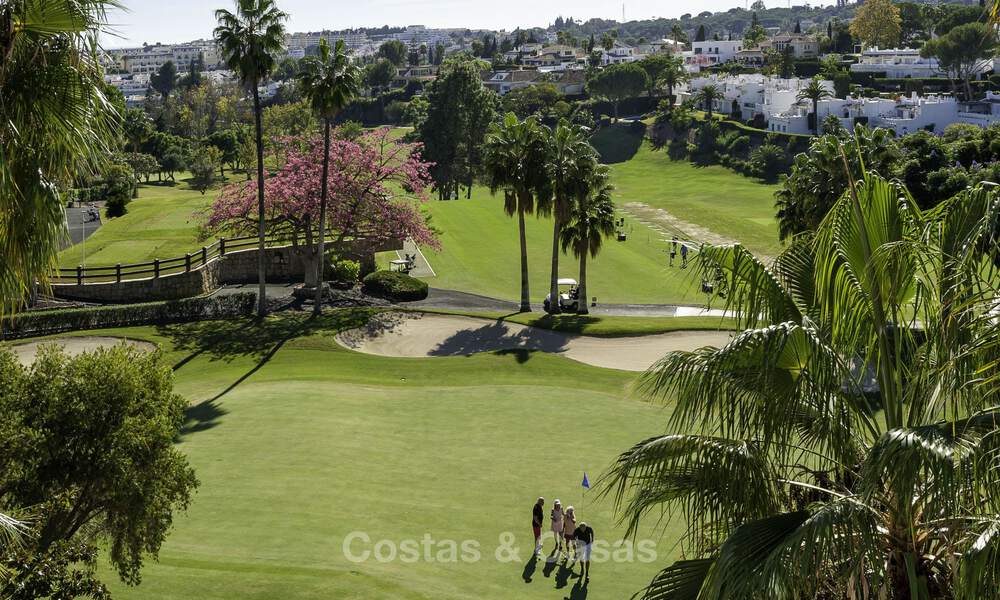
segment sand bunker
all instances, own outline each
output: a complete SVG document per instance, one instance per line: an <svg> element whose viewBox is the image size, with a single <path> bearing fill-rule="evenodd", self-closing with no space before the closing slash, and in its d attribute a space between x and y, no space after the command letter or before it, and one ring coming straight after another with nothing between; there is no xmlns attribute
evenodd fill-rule
<svg viewBox="0 0 1000 600"><path fill-rule="evenodd" d="M89 336L87 337L76 337L54 338L11 346L21 363L26 366L30 366L34 361L39 349L43 345L53 344L62 346L67 354L73 356L98 349L117 345L124 342L140 350L148 352L156 349L156 345L148 342L116 337L110 337Z"/></svg>
<svg viewBox="0 0 1000 600"><path fill-rule="evenodd" d="M483 352L518 349L535 350L561 354L569 358L594 366L632 371L644 371L670 351L696 349L707 345L720 346L731 340L728 332L676 332L638 337L602 338L568 334L511 323L463 317L394 313L382 313L371 320L366 327L341 333L337 337L338 343L350 349L369 354L397 357L462 356Z"/></svg>

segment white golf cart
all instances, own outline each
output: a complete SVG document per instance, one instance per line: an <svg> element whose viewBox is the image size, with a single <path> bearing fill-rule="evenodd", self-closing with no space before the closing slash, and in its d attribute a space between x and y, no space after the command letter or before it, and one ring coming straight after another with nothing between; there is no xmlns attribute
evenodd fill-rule
<svg viewBox="0 0 1000 600"><path fill-rule="evenodd" d="M575 279L569 278L561 278L557 280L559 291L559 297L558 299L560 311L565 312L577 312L579 304L579 292L578 283ZM551 293L546 295L544 302L544 310L548 313L552 313Z"/></svg>

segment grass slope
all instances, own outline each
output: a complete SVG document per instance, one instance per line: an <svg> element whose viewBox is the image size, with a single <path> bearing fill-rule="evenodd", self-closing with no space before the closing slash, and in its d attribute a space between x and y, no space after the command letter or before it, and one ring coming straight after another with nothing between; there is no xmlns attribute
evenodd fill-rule
<svg viewBox="0 0 1000 600"><path fill-rule="evenodd" d="M435 359L390 359L347 352L331 339L336 329L363 323L366 312L338 311L316 322L297 317L272 317L261 325L238 321L95 332L150 340L162 344L168 363L176 365L177 390L194 403L181 444L202 484L189 511L178 517L157 562L148 562L140 588L111 587L116 597L146 600L185 599L311 599L315 598L506 599L582 597L575 578L539 562L529 584L523 580L530 550L529 510L537 494L573 505L602 539L617 541L622 535L608 501L583 493L579 483L585 469L593 480L630 444L662 431L666 411L631 398L632 374L588 367L550 354L513 352ZM478 562L349 562L343 552L344 537L358 530L375 541L431 538L478 541L482 557ZM648 523L638 537L656 540L657 561L594 564L590 598L622 598L636 592L672 557L678 527L670 524L662 539ZM513 532L520 556L512 562L497 561L495 553L501 534Z"/></svg>
<svg viewBox="0 0 1000 600"><path fill-rule="evenodd" d="M73 268L80 264L103 265L125 264L177 257L199 249L204 242L199 240L199 228L205 219L204 214L217 194L218 189L211 189L203 195L178 179L177 185L157 184L140 184L140 196L129 203L127 215L109 220L104 216L105 223L83 244L78 244L60 252L59 263L62 268ZM235 181L242 175L234 175L229 181Z"/></svg>
<svg viewBox="0 0 1000 600"><path fill-rule="evenodd" d="M755 253L774 256L779 250L777 227L774 217L773 196L779 187L760 183L732 172L720 166L698 167L686 161L672 161L664 151L654 151L646 142L630 161L612 165L617 203L641 202L667 211L681 220L703 227L720 235L738 240Z"/></svg>
<svg viewBox="0 0 1000 600"><path fill-rule="evenodd" d="M465 291L508 300L518 300L520 292L520 271L517 220L504 214L502 197L492 197L485 188L476 187L471 200L431 201L426 206L432 217L432 225L441 232L441 252L423 251L438 276L427 280L431 286ZM626 243L607 238L600 256L588 261L588 296L597 296L601 303L704 303L691 271L667 267L668 242L661 241L656 233L639 223L632 223ZM552 224L550 219L530 216L526 219L531 301L539 305L547 292L551 265ZM578 262L570 255L565 255L560 264L560 276L578 278Z"/></svg>

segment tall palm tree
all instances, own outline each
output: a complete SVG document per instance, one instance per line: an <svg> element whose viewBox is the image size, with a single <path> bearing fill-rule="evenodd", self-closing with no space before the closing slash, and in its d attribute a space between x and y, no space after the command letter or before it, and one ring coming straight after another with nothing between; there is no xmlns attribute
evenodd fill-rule
<svg viewBox="0 0 1000 600"><path fill-rule="evenodd" d="M590 175L599 165L598 155L589 142L584 128L560 120L551 136L548 159L551 171L552 191L551 200L539 206L539 212L553 216L552 258L550 280L550 312L559 314L558 289L561 229L570 217L575 199L584 191Z"/></svg>
<svg viewBox="0 0 1000 600"><path fill-rule="evenodd" d="M107 27L106 10L117 5L113 0L37 0L30 2L0 2L0 317L22 305L38 281L44 282L56 263L56 254L65 235L64 195L78 176L96 173L117 144L121 118L103 93L97 38Z"/></svg>
<svg viewBox="0 0 1000 600"><path fill-rule="evenodd" d="M768 267L740 246L704 247L696 264L707 274L722 269L728 281L727 306L745 331L723 347L670 353L643 377L647 393L674 402L668 434L646 439L621 455L604 480L604 492L614 496L633 532L645 513L667 509L684 514L689 528L682 545L689 560L673 564L656 577L646 591L645 598L813 598L994 598L1000 582L1000 342L997 334L998 270L993 260L1000 252L995 225L1000 214L1000 195L993 189L975 188L927 213L921 212L900 184L869 174L859 183L852 182L813 236L798 238Z"/></svg>
<svg viewBox="0 0 1000 600"><path fill-rule="evenodd" d="M309 100L314 111L323 120L324 132L324 156L322 173L318 244L316 250L318 258L317 263L317 285L314 308L314 314L319 315L322 308L325 244L326 214L328 199L328 179L330 159L330 140L332 123L334 119L361 91L363 77L361 69L349 59L344 40L337 40L332 52L326 39L321 39L318 55L306 58L303 62L301 74L299 78L304 96Z"/></svg>
<svg viewBox="0 0 1000 600"><path fill-rule="evenodd" d="M810 81L808 85L799 91L797 98L800 101L809 100L812 104L812 111L814 122L814 134L818 137L820 128L820 121L818 115L818 102L823 99L829 98L833 95L827 88L823 86L819 77L815 77Z"/></svg>
<svg viewBox="0 0 1000 600"><path fill-rule="evenodd" d="M667 87L669 106L672 111L675 102L674 91L675 87L687 80L688 75L684 67L683 59L679 56L669 55L670 64L661 75L663 85Z"/></svg>
<svg viewBox="0 0 1000 600"><path fill-rule="evenodd" d="M715 101L723 98L723 94L719 87L713 84L707 84L698 91L696 98L703 105L706 112L708 120L711 120L713 116L713 106Z"/></svg>
<svg viewBox="0 0 1000 600"><path fill-rule="evenodd" d="M284 23L288 16L277 8L274 0L235 0L236 13L220 8L215 14L218 23L214 35L225 63L230 69L239 74L242 84L251 89L254 105L257 164L258 218L258 278L259 284L258 317L266 316L266 269L265 240L266 230L264 200L264 169L262 115L259 91L259 86L276 68L277 58L283 46L285 32Z"/></svg>
<svg viewBox="0 0 1000 600"><path fill-rule="evenodd" d="M525 224L525 215L534 212L537 200L544 204L551 194L547 164L547 130L534 116L520 122L514 113L507 113L502 123L496 123L491 126L486 138L485 151L485 165L491 191L494 194L503 189L505 199L504 208L509 216L518 215L520 251L521 289L520 312L531 312Z"/></svg>
<svg viewBox="0 0 1000 600"><path fill-rule="evenodd" d="M571 211L570 220L562 230L561 237L563 250L571 250L580 262L577 314L589 314L588 303L587 272L588 256L595 259L602 247L604 238L613 235L615 230L615 208L612 198L613 187L611 183L610 171L605 165L600 165L589 173Z"/></svg>

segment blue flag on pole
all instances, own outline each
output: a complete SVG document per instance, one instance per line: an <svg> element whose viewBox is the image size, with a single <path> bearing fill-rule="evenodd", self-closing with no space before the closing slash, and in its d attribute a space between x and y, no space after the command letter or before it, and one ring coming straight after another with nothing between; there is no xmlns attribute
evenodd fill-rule
<svg viewBox="0 0 1000 600"><path fill-rule="evenodd" d="M590 489L590 485L586 472L584 472L584 474L583 479L581 483L582 487L589 490Z"/></svg>

